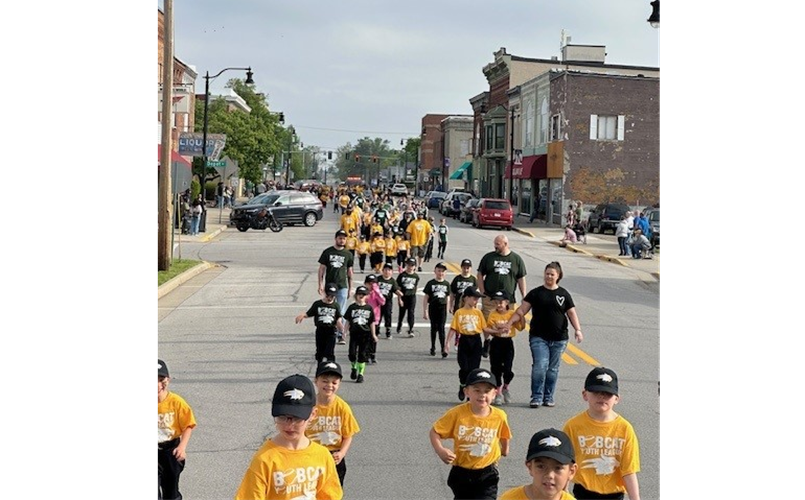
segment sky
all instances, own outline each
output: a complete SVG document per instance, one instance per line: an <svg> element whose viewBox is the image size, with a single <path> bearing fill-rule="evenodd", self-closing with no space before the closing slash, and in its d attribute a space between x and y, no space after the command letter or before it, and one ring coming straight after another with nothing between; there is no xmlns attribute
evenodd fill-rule
<svg viewBox="0 0 805 500"><path fill-rule="evenodd" d="M648 0L613 0L606 2L579 0L421 1L352 0L334 1L260 0L249 1L173 0L175 56L201 74L214 74L227 67L252 67L257 90L267 94L270 110L284 112L286 125L293 124L301 141L328 151L366 136L388 139L392 148L398 148L400 139L419 136L422 117L427 114L472 114L469 99L489 88L481 68L494 61L493 52L505 46L508 53L524 57L549 59L559 55L562 29L571 37L571 44L606 45L608 63L659 67L659 32L645 21L652 11ZM223 87L229 78L245 78L245 72L230 70L211 82L211 92ZM202 94L205 79L198 78L196 89Z"/></svg>

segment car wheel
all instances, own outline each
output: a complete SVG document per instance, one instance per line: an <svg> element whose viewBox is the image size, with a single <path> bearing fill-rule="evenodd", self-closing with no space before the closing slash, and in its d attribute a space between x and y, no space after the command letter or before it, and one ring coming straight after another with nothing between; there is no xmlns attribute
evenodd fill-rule
<svg viewBox="0 0 805 500"><path fill-rule="evenodd" d="M305 226L310 227L314 226L316 224L317 220L316 214L313 212L309 212L305 215L304 222Z"/></svg>
<svg viewBox="0 0 805 500"><path fill-rule="evenodd" d="M239 232L246 232L249 228L249 226L250 225L241 223L236 226Z"/></svg>
<svg viewBox="0 0 805 500"><path fill-rule="evenodd" d="M512 227L511 226L507 226L506 229L507 231L511 231L512 229Z"/></svg>

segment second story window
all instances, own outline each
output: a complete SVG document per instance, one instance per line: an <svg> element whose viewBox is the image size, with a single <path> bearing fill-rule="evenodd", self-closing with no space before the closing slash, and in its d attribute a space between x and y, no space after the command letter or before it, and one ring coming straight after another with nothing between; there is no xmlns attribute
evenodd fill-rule
<svg viewBox="0 0 805 500"><path fill-rule="evenodd" d="M493 129L492 125L488 125L487 127L486 125L486 144L485 151L488 151L492 149L493 143L493 136L492 129Z"/></svg>
<svg viewBox="0 0 805 500"><path fill-rule="evenodd" d="M590 122L590 139L601 141L620 141L624 140L624 129L625 115L591 115Z"/></svg>
<svg viewBox="0 0 805 500"><path fill-rule="evenodd" d="M499 123L495 125L495 144L494 149L499 150L503 150L505 147L505 124Z"/></svg>
<svg viewBox="0 0 805 500"><path fill-rule="evenodd" d="M556 114L551 117L550 126L550 141L556 141L561 140L561 126L560 115Z"/></svg>

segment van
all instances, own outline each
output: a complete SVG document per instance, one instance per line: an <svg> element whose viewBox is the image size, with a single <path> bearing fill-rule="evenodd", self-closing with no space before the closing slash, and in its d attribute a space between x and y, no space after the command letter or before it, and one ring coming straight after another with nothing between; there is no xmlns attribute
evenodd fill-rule
<svg viewBox="0 0 805 500"><path fill-rule="evenodd" d="M513 225L513 212L512 207L509 201L504 199L481 198L473 212L473 216L472 225L479 228L486 226L502 227L510 231Z"/></svg>

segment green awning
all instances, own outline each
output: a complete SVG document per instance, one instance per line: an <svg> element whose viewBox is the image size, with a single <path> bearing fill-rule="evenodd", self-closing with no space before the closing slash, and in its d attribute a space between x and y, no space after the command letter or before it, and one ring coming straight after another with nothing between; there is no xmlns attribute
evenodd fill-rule
<svg viewBox="0 0 805 500"><path fill-rule="evenodd" d="M450 175L449 179L452 180L456 180L461 178L466 170L473 165L471 161L466 161L468 162L463 163L457 170Z"/></svg>

